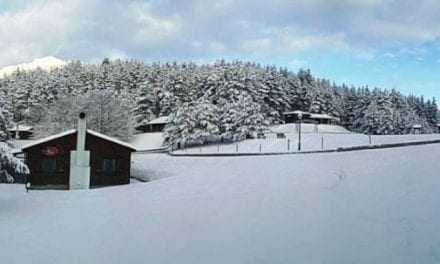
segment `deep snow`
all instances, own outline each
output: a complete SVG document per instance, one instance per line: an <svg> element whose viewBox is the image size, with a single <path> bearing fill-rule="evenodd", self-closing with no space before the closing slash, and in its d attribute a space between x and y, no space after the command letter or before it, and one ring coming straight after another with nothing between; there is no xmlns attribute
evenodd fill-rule
<svg viewBox="0 0 440 264"><path fill-rule="evenodd" d="M440 195L439 161L440 145L427 145L414 147L341 153L256 157L188 158L167 156L163 154L136 155L133 166L147 175L154 174L167 178L147 183L85 191L34 191L26 193L21 185L0 185L0 252L2 263L280 263L440 263Z"/></svg>
<svg viewBox="0 0 440 264"><path fill-rule="evenodd" d="M163 133L159 132L154 132L152 133L142 133L134 135L130 142L138 151L155 150L159 149L164 148L163 143L164 139L163 138Z"/></svg>

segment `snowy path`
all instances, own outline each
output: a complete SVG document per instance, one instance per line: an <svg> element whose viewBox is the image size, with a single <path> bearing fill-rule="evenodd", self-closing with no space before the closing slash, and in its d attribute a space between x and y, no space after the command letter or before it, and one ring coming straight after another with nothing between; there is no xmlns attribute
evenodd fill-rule
<svg viewBox="0 0 440 264"><path fill-rule="evenodd" d="M439 144L405 148L297 156L220 158L175 158L162 154L140 155L136 158L137 165L163 179L147 183L85 191L35 191L26 194L20 185L0 185L0 252L3 263L249 263L436 263L440 261L439 197L440 181Z"/></svg>

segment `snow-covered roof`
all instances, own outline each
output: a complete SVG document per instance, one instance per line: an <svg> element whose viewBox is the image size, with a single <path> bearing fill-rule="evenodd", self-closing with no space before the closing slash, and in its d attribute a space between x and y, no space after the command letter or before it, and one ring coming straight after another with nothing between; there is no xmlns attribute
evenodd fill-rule
<svg viewBox="0 0 440 264"><path fill-rule="evenodd" d="M338 118L331 116L327 114L311 114L311 118L322 119L336 119L334 120L338 119Z"/></svg>
<svg viewBox="0 0 440 264"><path fill-rule="evenodd" d="M33 142L22 147L22 149L26 149L43 143L59 138L72 134L76 132L76 129L71 129L48 137L33 141Z"/></svg>
<svg viewBox="0 0 440 264"><path fill-rule="evenodd" d="M155 119L154 119L147 123L147 125L156 124L167 124L168 122L168 116L163 116L159 117Z"/></svg>
<svg viewBox="0 0 440 264"><path fill-rule="evenodd" d="M92 130L88 129L87 128L87 133L88 133L95 136L103 139L126 147L131 149L136 150L136 148L130 144L112 137L108 136Z"/></svg>
<svg viewBox="0 0 440 264"><path fill-rule="evenodd" d="M422 126L420 125L413 125L412 128L422 128Z"/></svg>
<svg viewBox="0 0 440 264"><path fill-rule="evenodd" d="M287 115L295 114L298 115L300 114L305 115L310 115L310 118L319 119L330 119L339 120L339 118L331 116L327 114L316 114L308 112L300 111L301 110L297 110L295 111L285 112L282 114Z"/></svg>
<svg viewBox="0 0 440 264"><path fill-rule="evenodd" d="M29 131L33 130L33 127L31 126L20 124L19 126L18 124L18 128L15 126L8 128L8 131Z"/></svg>
<svg viewBox="0 0 440 264"><path fill-rule="evenodd" d="M282 114L286 115L293 114L299 114L308 115L311 113L298 110L296 110L294 111L285 112Z"/></svg>
<svg viewBox="0 0 440 264"><path fill-rule="evenodd" d="M53 135L39 140L34 141L31 143L26 145L21 149L26 149L43 143L48 142L52 140L66 136L71 134L76 133L77 129L71 129L58 134ZM130 144L125 142L124 142L112 137L107 136L98 132L88 129L87 128L87 133L103 139L126 147L135 150L137 149Z"/></svg>

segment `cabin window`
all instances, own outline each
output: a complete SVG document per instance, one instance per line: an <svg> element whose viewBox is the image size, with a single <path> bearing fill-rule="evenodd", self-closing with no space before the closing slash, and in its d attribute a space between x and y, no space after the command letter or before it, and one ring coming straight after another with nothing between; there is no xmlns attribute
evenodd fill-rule
<svg viewBox="0 0 440 264"><path fill-rule="evenodd" d="M103 159L102 167L102 171L105 176L114 176L116 173L117 162L116 159Z"/></svg>
<svg viewBox="0 0 440 264"><path fill-rule="evenodd" d="M43 172L47 174L54 174L56 171L57 166L56 161L56 159L52 158L50 159L44 159L41 164L42 173Z"/></svg>

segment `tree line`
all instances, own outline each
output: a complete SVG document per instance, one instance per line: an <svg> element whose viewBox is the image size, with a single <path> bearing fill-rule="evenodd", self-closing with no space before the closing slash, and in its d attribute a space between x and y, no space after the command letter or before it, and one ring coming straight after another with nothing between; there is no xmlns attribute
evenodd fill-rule
<svg viewBox="0 0 440 264"><path fill-rule="evenodd" d="M356 87L345 84L338 84L313 76L309 70L291 71L273 66L263 66L256 63L239 61L227 62L223 60L211 64L179 63L146 63L134 60L128 61L105 59L101 64L84 64L79 61L70 62L67 66L47 72L38 69L33 71L17 71L13 74L0 79L0 97L5 118L10 123L27 123L35 126L40 136L57 132L74 126L75 113L81 109L88 108L91 128L126 140L151 119L170 114L170 123L165 130L165 140L170 143L201 144L220 141L235 141L254 136L259 131L272 124L283 123L282 112L300 110L316 113L326 113L340 118L343 126L352 131L371 134L405 134L410 132L413 125L421 125L424 133L434 132L437 125L437 104L434 98L426 100L423 96L403 95L398 91L366 87Z"/></svg>

